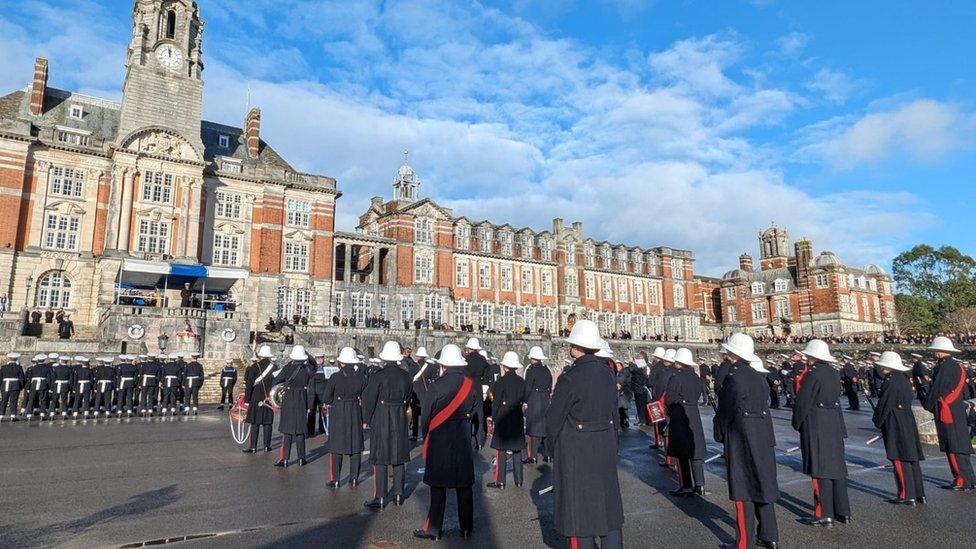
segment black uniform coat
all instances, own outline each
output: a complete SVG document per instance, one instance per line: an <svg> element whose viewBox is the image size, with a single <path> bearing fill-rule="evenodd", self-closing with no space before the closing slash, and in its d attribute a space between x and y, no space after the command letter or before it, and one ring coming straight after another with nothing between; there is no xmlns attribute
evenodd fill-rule
<svg viewBox="0 0 976 549"><path fill-rule="evenodd" d="M370 444L370 462L377 465L398 465L410 461L409 452L410 447L406 412L406 406L410 400L412 392L412 379L408 372L397 366L395 362L386 362L384 367L369 377L362 396L364 422L371 427Z"/></svg>
<svg viewBox="0 0 976 549"><path fill-rule="evenodd" d="M794 403L792 425L800 434L800 444L803 460L803 472L815 478L834 479L846 478L847 470L845 458L844 439L847 435L839 403L840 393L840 380L838 372L827 362L818 362L809 368L803 377Z"/></svg>
<svg viewBox="0 0 976 549"><path fill-rule="evenodd" d="M525 393L525 381L512 369L507 369L506 373L494 383L493 390L492 415L494 429L490 447L497 450L516 451L523 451L526 447L523 413L522 409Z"/></svg>
<svg viewBox="0 0 976 549"><path fill-rule="evenodd" d="M52 377L52 370L50 365L46 363L39 363L28 368L26 375L29 391L40 391L40 395L42 399L46 396L46 392L51 387ZM34 378L43 378L37 380Z"/></svg>
<svg viewBox="0 0 976 549"><path fill-rule="evenodd" d="M775 439L771 416L767 404L767 386L764 375L751 368L746 361L740 360L729 368L718 397L719 404L714 420L714 436L716 441L724 443L724 449L730 500L773 503L778 499L777 467L774 454Z"/></svg>
<svg viewBox="0 0 976 549"><path fill-rule="evenodd" d="M734 363L728 359L724 359L715 370L714 375L714 389L717 395L721 390L722 386ZM749 367L747 363L745 367Z"/></svg>
<svg viewBox="0 0 976 549"><path fill-rule="evenodd" d="M907 374L893 371L881 385L880 396L873 415L873 422L882 432L887 455L890 460L913 461L924 461L924 455L918 433L916 422L912 408L913 395Z"/></svg>
<svg viewBox="0 0 976 549"><path fill-rule="evenodd" d="M308 415L311 404L308 388L311 375L306 361L292 360L282 368L274 378L272 385L284 383L285 387L279 412L279 433L308 436Z"/></svg>
<svg viewBox="0 0 976 549"><path fill-rule="evenodd" d="M122 363L117 370L117 385L119 389L132 389L137 386L138 382L139 367L131 363Z"/></svg>
<svg viewBox="0 0 976 549"><path fill-rule="evenodd" d="M225 365L221 372L220 383L221 388L228 387L232 387L236 384L238 377L237 368L232 365Z"/></svg>
<svg viewBox="0 0 976 549"><path fill-rule="evenodd" d="M247 367L245 374L245 387L244 394L249 406L245 419L246 422L255 425L272 425L274 421L274 412L270 407L261 405L269 396L272 385L272 373L274 369L269 358L263 358ZM271 369L260 381L256 381L270 365Z"/></svg>
<svg viewBox="0 0 976 549"><path fill-rule="evenodd" d="M191 383L193 388L200 388L204 382L205 376L203 367L198 361L192 361L185 364L184 372L185 388L191 388Z"/></svg>
<svg viewBox="0 0 976 549"><path fill-rule="evenodd" d="M934 414L940 450L947 453L972 454L972 446L967 421L965 399L965 382L961 392L957 392L960 380L965 380L965 371L955 359L950 357L941 360L935 367L932 382L923 404L926 409ZM951 423L944 422L943 413L951 417Z"/></svg>
<svg viewBox="0 0 976 549"><path fill-rule="evenodd" d="M466 374L470 376L478 384L490 385L492 378L487 360L477 352L473 351L466 356L467 365L465 368Z"/></svg>
<svg viewBox="0 0 976 549"><path fill-rule="evenodd" d="M698 402L702 394L702 384L700 378L686 366L676 371L670 379L666 388L665 401L669 423L669 443L667 447L667 455L683 459L705 459L706 447L700 413L698 407Z"/></svg>
<svg viewBox="0 0 976 549"><path fill-rule="evenodd" d="M525 401L527 405L525 416L525 434L543 438L546 434L545 416L549 406L552 386L552 374L545 365L540 362L529 365L525 374Z"/></svg>
<svg viewBox="0 0 976 549"><path fill-rule="evenodd" d="M633 391L631 385L631 373L629 368L623 363L619 363L619 371L616 372L616 383L620 388L618 391L618 408L629 408L629 407L633 400Z"/></svg>
<svg viewBox="0 0 976 549"><path fill-rule="evenodd" d="M20 364L15 361L11 361L0 367L0 390L8 390L12 391L22 389L25 384L25 377L24 372ZM9 383L4 383L5 378Z"/></svg>
<svg viewBox="0 0 976 549"><path fill-rule="evenodd" d="M425 436L426 451L424 483L430 486L446 488L456 488L469 487L474 484L474 451L471 442L470 420L482 409L483 399L478 380L473 380L469 393L452 415L431 432L431 422L457 395L464 379L468 376L465 368L455 367L448 369L430 385L422 405L421 428Z"/></svg>
<svg viewBox="0 0 976 549"><path fill-rule="evenodd" d="M366 378L362 372L358 372L350 365L344 365L326 380L322 398L323 403L329 405L329 437L325 444L326 451L330 453L348 455L361 453L364 447L363 438L363 418L360 398L366 385Z"/></svg>
<svg viewBox="0 0 976 549"><path fill-rule="evenodd" d="M162 374L160 364L154 361L149 361L139 366L139 385L145 387L156 387L160 385L161 381L160 377Z"/></svg>
<svg viewBox="0 0 976 549"><path fill-rule="evenodd" d="M621 528L624 521L622 503L617 470L618 429L617 397L614 374L607 368L605 360L591 355L583 355L566 368L557 380L547 415L547 443L552 450L554 461L555 528L561 535L583 537L604 536Z"/></svg>
<svg viewBox="0 0 976 549"><path fill-rule="evenodd" d="M72 367L66 364L61 363L53 367L52 380L52 393L58 394L67 393L72 389L73 381L73 372ZM61 383L57 383L59 380Z"/></svg>

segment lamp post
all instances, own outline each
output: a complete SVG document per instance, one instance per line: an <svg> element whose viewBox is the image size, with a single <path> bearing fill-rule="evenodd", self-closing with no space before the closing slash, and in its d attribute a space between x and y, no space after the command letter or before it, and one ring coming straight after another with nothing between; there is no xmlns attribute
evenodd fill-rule
<svg viewBox="0 0 976 549"><path fill-rule="evenodd" d="M161 354L166 348L168 343L169 338L164 332L158 336L157 341L158 347Z"/></svg>
<svg viewBox="0 0 976 549"><path fill-rule="evenodd" d="M30 309L30 292L33 285L34 280L33 276L29 275L26 280L25 304L24 305L25 309Z"/></svg>

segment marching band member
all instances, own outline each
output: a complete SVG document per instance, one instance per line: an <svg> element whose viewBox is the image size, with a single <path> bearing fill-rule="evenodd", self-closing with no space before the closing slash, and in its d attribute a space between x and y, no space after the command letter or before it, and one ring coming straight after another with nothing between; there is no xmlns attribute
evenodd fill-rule
<svg viewBox="0 0 976 549"><path fill-rule="evenodd" d="M2 421L9 407L11 421L20 421L17 417L17 407L19 400L19 395L26 382L24 371L19 362L20 354L15 352L11 352L6 355L7 361L0 369L0 387L2 387L2 393L0 393L0 421Z"/></svg>
<svg viewBox="0 0 976 549"><path fill-rule="evenodd" d="M830 353L827 343L813 338L802 352L807 364L797 377L796 383L797 389L793 411L792 426L800 433L800 444L803 461L803 472L811 476L814 493L814 515L804 520L806 524L831 527L835 519L844 524L852 520L847 488L847 471L844 442L847 435L842 412L840 408L841 384L840 376L833 366L836 360Z"/></svg>
<svg viewBox="0 0 976 549"><path fill-rule="evenodd" d="M74 380L74 399L72 409L72 417L76 419L83 408L83 415L86 419L90 412L92 401L92 393L94 385L94 375L93 371L89 366L89 359L82 356L83 360L79 360L79 366L75 371L73 376Z"/></svg>
<svg viewBox="0 0 976 549"><path fill-rule="evenodd" d="M274 420L274 413L268 402L273 375L271 373L275 366L272 360L274 355L269 345L263 345L258 349L257 356L258 360L254 362L246 369L244 381L244 394L248 407L245 422L251 425L248 448L243 449L243 453L255 453L259 431L263 428L264 451L271 452L272 428Z"/></svg>
<svg viewBox="0 0 976 549"><path fill-rule="evenodd" d="M325 390L328 378L326 372L326 368L328 364L325 360L325 353L318 352L313 354L313 375L309 386L310 408L311 412L308 421L308 430L311 435L325 434L326 430L326 420L323 411Z"/></svg>
<svg viewBox="0 0 976 549"><path fill-rule="evenodd" d="M366 385L366 378L363 372L357 372L353 366L358 362L355 350L350 347L345 347L340 350L337 361L341 369L326 380L323 396L323 403L329 406L329 430L328 439L324 445L329 458L329 488L338 488L340 484L343 456L349 456L350 466L350 486L358 486L361 463L361 457L364 447L361 397Z"/></svg>
<svg viewBox="0 0 976 549"><path fill-rule="evenodd" d="M552 375L549 369L542 361L547 359L540 346L532 346L527 357L529 364L525 372L525 400L526 404L525 421L525 433L527 437L527 454L522 463L536 463L541 450L543 462L549 462L549 454L544 443L546 433L545 420L549 405L552 386Z"/></svg>
<svg viewBox="0 0 976 549"><path fill-rule="evenodd" d="M958 491L969 491L976 487L976 480L970 460L972 452L972 444L966 419L965 390L966 374L960 363L951 356L959 352L948 337L937 336L928 349L932 351L937 361L923 406L935 415L935 423L941 452L946 453L954 481L942 488Z"/></svg>
<svg viewBox="0 0 976 549"><path fill-rule="evenodd" d="M775 503L779 496L774 448L775 442L772 420L767 404L767 385L762 361L754 354L754 342L747 334L735 333L722 346L729 364L718 396L719 404L713 420L713 438L723 444L729 497L735 504L737 541L725 547L729 549L751 549L758 546L774 549L778 547L778 530L775 512Z"/></svg>
<svg viewBox="0 0 976 549"><path fill-rule="evenodd" d="M140 411L144 416L148 413L150 417L154 415L157 407L158 388L161 380L162 382L162 369L161 362L166 359L166 355L160 353L155 357L156 361L151 357L141 366L139 371L141 391ZM165 413L165 410L160 410L161 415Z"/></svg>
<svg viewBox="0 0 976 549"><path fill-rule="evenodd" d="M670 379L665 391L664 402L669 420L669 442L666 453L673 458L677 464L680 488L669 493L674 496L689 497L694 495L705 496L703 463L706 447L698 403L702 395L702 382L693 370L696 365L690 349L680 347L676 352L674 360L675 373Z"/></svg>
<svg viewBox="0 0 976 549"><path fill-rule="evenodd" d="M412 392L412 376L396 364L403 358L398 342L386 341L378 358L385 364L380 370L370 376L362 396L364 424L370 426L370 461L373 466L374 487L372 499L364 503L365 507L375 510L382 510L386 502L389 472L388 467L393 466L393 503L400 506L403 502L405 475L405 463L410 460L409 453L410 449L406 411Z"/></svg>
<svg viewBox="0 0 976 549"><path fill-rule="evenodd" d="M67 418L68 412L67 412L72 384L73 370L69 356L59 357L58 362L52 369L52 379L53 389L48 406L48 414L51 418L55 418L55 409L57 408L63 418Z"/></svg>
<svg viewBox="0 0 976 549"><path fill-rule="evenodd" d="M199 356L199 352L186 355L190 362L185 362L184 373L184 414L188 415L192 409L193 414L197 415L199 403L199 392L205 379L203 366L195 358Z"/></svg>
<svg viewBox="0 0 976 549"><path fill-rule="evenodd" d="M575 323L567 340L574 363L565 368L556 383L547 415L547 441L554 460L555 527L566 538L571 549L594 547L599 537L601 549L622 548L623 511L617 469L617 398L614 375L606 366L605 360L593 356L604 345L595 322L583 319Z"/></svg>
<svg viewBox="0 0 976 549"><path fill-rule="evenodd" d="M228 361L223 368L220 375L221 399L217 410L223 410L225 404L229 406L234 405L233 390L238 378L237 368L232 361Z"/></svg>
<svg viewBox="0 0 976 549"><path fill-rule="evenodd" d="M896 352L886 351L875 364L883 369L888 374L881 386L878 403L875 407L872 421L881 430L885 445L887 456L892 462L896 479L897 497L888 501L892 503L914 506L925 501L923 482L920 463L924 456L912 407L914 395L906 372L912 371Z"/></svg>
<svg viewBox="0 0 976 549"><path fill-rule="evenodd" d="M102 357L98 359L103 364L93 370L93 382L95 393L93 407L94 416L97 417L100 410L104 409L105 415L110 416L112 409L112 399L116 374L115 368L112 367L113 359L110 357Z"/></svg>
<svg viewBox="0 0 976 549"><path fill-rule="evenodd" d="M413 531L414 536L422 539L437 540L442 538L443 522L448 489L454 489L456 493L459 526L462 539L470 537L473 529L473 513L474 453L471 442L471 418L477 416L483 406L480 380L476 380L466 373L467 362L456 345L448 344L441 349L438 362L442 367L441 374L429 387L422 411L421 428L424 435L422 454L425 464L423 482L430 487L430 504L428 514L421 528Z"/></svg>
<svg viewBox="0 0 976 549"><path fill-rule="evenodd" d="M307 364L309 357L302 345L294 345L289 356L290 361L274 376L273 386L282 382L285 387L279 412L279 431L283 436L283 441L275 467L289 467L292 443L296 444L299 457L299 466L307 465L305 443L308 432L308 418L310 403L308 387L312 375Z"/></svg>
<svg viewBox="0 0 976 549"><path fill-rule="evenodd" d="M523 468L521 456L526 447L523 411L526 391L525 382L516 371L524 367L519 361L517 353L508 350L500 363L504 374L493 385L493 396L492 409L493 431L490 447L496 450L496 468L493 482L486 484L490 488L504 489L507 475L507 465L510 453L513 465L514 485L520 487L523 483Z"/></svg>
<svg viewBox="0 0 976 549"><path fill-rule="evenodd" d="M123 360L117 371L118 418L125 412L131 418L135 411L134 399L139 369L134 362L137 356L128 354L118 357Z"/></svg>

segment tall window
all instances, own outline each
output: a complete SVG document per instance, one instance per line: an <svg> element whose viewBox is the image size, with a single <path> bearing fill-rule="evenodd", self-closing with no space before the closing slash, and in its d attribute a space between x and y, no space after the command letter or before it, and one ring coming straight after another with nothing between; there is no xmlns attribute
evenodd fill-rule
<svg viewBox="0 0 976 549"><path fill-rule="evenodd" d="M469 265L467 261L463 260L456 263L456 285L460 287L467 287L469 283Z"/></svg>
<svg viewBox="0 0 976 549"><path fill-rule="evenodd" d="M733 322L737 321L737 310L735 306L731 305L727 307L727 314L725 320L729 322Z"/></svg>
<svg viewBox="0 0 976 549"><path fill-rule="evenodd" d="M825 274L817 274L815 277L815 283L817 288L826 288L828 285L828 276ZM843 280L843 277L840 278Z"/></svg>
<svg viewBox="0 0 976 549"><path fill-rule="evenodd" d="M528 306L523 306L520 311L520 322L530 333L535 331L537 325L535 312L535 308Z"/></svg>
<svg viewBox="0 0 976 549"><path fill-rule="evenodd" d="M38 284L38 290L36 300L37 307L42 308L70 308L71 302L71 281L63 271L51 271L44 275L40 280Z"/></svg>
<svg viewBox="0 0 976 549"><path fill-rule="evenodd" d="M539 311L540 316L539 327L548 332L551 333L555 332L555 310L550 308L541 308Z"/></svg>
<svg viewBox="0 0 976 549"><path fill-rule="evenodd" d="M443 324L443 315L444 297L437 294L429 294L424 297L425 315L425 319L432 325Z"/></svg>
<svg viewBox="0 0 976 549"><path fill-rule="evenodd" d="M372 311L372 294L366 293L363 294L353 293L350 297L351 318L355 319L359 322L363 322L366 317L371 315Z"/></svg>
<svg viewBox="0 0 976 549"><path fill-rule="evenodd" d="M467 301L455 301L455 324L457 328L471 324L471 303Z"/></svg>
<svg viewBox="0 0 976 549"><path fill-rule="evenodd" d="M137 245L137 252L162 254L169 252L169 245L170 225L166 222L153 220L141 219L139 222L139 227Z"/></svg>
<svg viewBox="0 0 976 549"><path fill-rule="evenodd" d="M400 306L400 317L402 322L406 324L412 323L414 319L415 304L414 295L405 295L401 297Z"/></svg>
<svg viewBox="0 0 976 549"><path fill-rule="evenodd" d="M792 315L788 299L777 299L775 303L776 311L776 317L780 319L790 319Z"/></svg>
<svg viewBox="0 0 976 549"><path fill-rule="evenodd" d="M565 261L567 265L576 265L576 253L575 244L571 242L567 242L566 247L567 249L566 254L566 261Z"/></svg>
<svg viewBox="0 0 976 549"><path fill-rule="evenodd" d="M286 221L288 225L308 228L309 226L311 207L310 202L292 199L288 199L287 204Z"/></svg>
<svg viewBox="0 0 976 549"><path fill-rule="evenodd" d="M308 268L308 260L309 248L308 244L301 242L285 241L284 270L291 272L307 272Z"/></svg>
<svg viewBox="0 0 976 549"><path fill-rule="evenodd" d="M339 292L333 293L333 314L337 316L343 316L343 302L344 292Z"/></svg>
<svg viewBox="0 0 976 549"><path fill-rule="evenodd" d="M382 319L388 319L388 295L380 295L378 303L379 314Z"/></svg>
<svg viewBox="0 0 976 549"><path fill-rule="evenodd" d="M648 275L653 276L659 276L659 268L660 262L658 256L651 254L646 255L646 260L648 271Z"/></svg>
<svg viewBox="0 0 976 549"><path fill-rule="evenodd" d="M481 228L479 231L479 242L481 251L485 253L492 253L492 230L489 228Z"/></svg>
<svg viewBox="0 0 976 549"><path fill-rule="evenodd" d="M552 261L552 242L547 238L539 240L540 256L542 261Z"/></svg>
<svg viewBox="0 0 976 549"><path fill-rule="evenodd" d="M602 300L609 301L613 299L612 291L612 285L611 281L609 277L603 277L602 280Z"/></svg>
<svg viewBox="0 0 976 549"><path fill-rule="evenodd" d="M565 276L565 281L566 285L565 292L567 296L574 297L579 295L578 275L575 269L567 269Z"/></svg>
<svg viewBox="0 0 976 549"><path fill-rule="evenodd" d="M524 258L533 258L533 239L532 235L528 234L523 234L521 237L520 247L521 245L521 256Z"/></svg>
<svg viewBox="0 0 976 549"><path fill-rule="evenodd" d="M505 265L500 266L501 291L512 291L513 285L513 275L511 266Z"/></svg>
<svg viewBox="0 0 976 549"><path fill-rule="evenodd" d="M682 259L678 258L672 258L671 262L672 266L672 277L676 279L684 279L684 263Z"/></svg>
<svg viewBox="0 0 976 549"><path fill-rule="evenodd" d="M627 302L629 299L628 285L626 280L618 280L618 297L619 301L623 302Z"/></svg>
<svg viewBox="0 0 976 549"><path fill-rule="evenodd" d="M752 303L751 308L753 322L763 321L767 319L767 307L765 301L760 300Z"/></svg>
<svg viewBox="0 0 976 549"><path fill-rule="evenodd" d="M825 324L820 326L821 330L821 335L828 337L834 335L834 326L830 324Z"/></svg>
<svg viewBox="0 0 976 549"><path fill-rule="evenodd" d="M515 305L504 303L499 306L499 320L500 324L499 329L503 332L509 332L514 331L515 325Z"/></svg>
<svg viewBox="0 0 976 549"><path fill-rule="evenodd" d="M433 220L426 218L415 218L415 242L418 244L432 245L434 242L434 225Z"/></svg>
<svg viewBox="0 0 976 549"><path fill-rule="evenodd" d="M552 278L552 272L548 270L542 270L540 274L541 278L541 282L542 288L541 290L543 295L553 295Z"/></svg>
<svg viewBox="0 0 976 549"><path fill-rule="evenodd" d="M161 172L145 171L142 189L142 201L162 203L171 203L173 182L173 175Z"/></svg>
<svg viewBox="0 0 976 549"><path fill-rule="evenodd" d="M218 217L232 219L240 219L242 216L242 196L238 194L226 193L218 190L215 194L215 216Z"/></svg>
<svg viewBox="0 0 976 549"><path fill-rule="evenodd" d="M732 287L727 287L725 290L727 300L728 299L735 299L736 297L736 289L733 285Z"/></svg>
<svg viewBox="0 0 976 549"><path fill-rule="evenodd" d="M588 299L596 299L596 287L594 277L591 275L585 275L584 283L585 285L585 297Z"/></svg>
<svg viewBox="0 0 976 549"><path fill-rule="evenodd" d="M433 259L432 255L424 253L416 253L414 260L415 265L415 274L414 279L416 284L432 284L434 277Z"/></svg>
<svg viewBox="0 0 976 549"><path fill-rule="evenodd" d="M461 224L455 226L454 230L455 234L455 248L466 250L469 249L470 243L469 244L470 236L470 228L466 225L459 225Z"/></svg>
<svg viewBox="0 0 976 549"><path fill-rule="evenodd" d="M485 327L483 329L490 330L494 329L494 307L492 303L480 302L478 305L479 321L480 325Z"/></svg>
<svg viewBox="0 0 976 549"><path fill-rule="evenodd" d="M80 222L78 217L56 214L48 214L45 227L44 240L44 247L49 249L64 250L76 250L77 246L77 236Z"/></svg>
<svg viewBox="0 0 976 549"><path fill-rule="evenodd" d="M483 289L487 289L491 288L491 281L492 277L491 270L491 263L481 262L479 265L479 287Z"/></svg>
<svg viewBox="0 0 976 549"><path fill-rule="evenodd" d="M601 247L601 256L602 266L605 270L611 268L611 264L612 256L611 249L608 247Z"/></svg>
<svg viewBox="0 0 976 549"><path fill-rule="evenodd" d="M56 166L52 170L50 186L50 192L57 195L73 197L82 197L84 192L85 170L81 169L68 168Z"/></svg>
<svg viewBox="0 0 976 549"><path fill-rule="evenodd" d="M533 293L533 273L532 268L526 267L521 268L521 288L523 293Z"/></svg>
<svg viewBox="0 0 976 549"><path fill-rule="evenodd" d="M674 303L675 308L685 308L685 294L684 287L680 284L676 284L673 291Z"/></svg>
<svg viewBox="0 0 976 549"><path fill-rule="evenodd" d="M617 266L619 270L627 270L627 255L628 255L626 250L618 250L616 254L616 258L618 263Z"/></svg>
<svg viewBox="0 0 976 549"><path fill-rule="evenodd" d="M595 267L595 250L592 246L588 245L585 247L584 254L585 266L591 268Z"/></svg>
<svg viewBox="0 0 976 549"><path fill-rule="evenodd" d="M639 281L634 284L633 294L634 298L634 303L639 304L643 304L644 300L644 283L641 281Z"/></svg>
<svg viewBox="0 0 976 549"><path fill-rule="evenodd" d="M240 235L228 235L214 234L213 264L217 265L232 266L239 266L240 240Z"/></svg>
<svg viewBox="0 0 976 549"><path fill-rule="evenodd" d="M513 235L508 232L504 232L499 234L499 240L501 249L501 253L505 255L512 255L513 249Z"/></svg>
<svg viewBox="0 0 976 549"><path fill-rule="evenodd" d="M290 318L296 315L310 319L311 290L303 288L298 288L278 287L278 304L277 311L279 316Z"/></svg>
<svg viewBox="0 0 976 549"><path fill-rule="evenodd" d="M166 30L165 37L172 40L175 36L176 26L176 15L175 11L171 10L167 12L166 23Z"/></svg>

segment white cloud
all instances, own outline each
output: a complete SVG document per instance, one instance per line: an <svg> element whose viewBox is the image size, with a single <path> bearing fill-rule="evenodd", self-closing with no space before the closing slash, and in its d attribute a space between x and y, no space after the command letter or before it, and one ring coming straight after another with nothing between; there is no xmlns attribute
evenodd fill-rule
<svg viewBox="0 0 976 549"><path fill-rule="evenodd" d="M678 41L667 50L649 55L649 64L675 85L682 86L692 93L704 95L727 96L736 92L741 88L725 74L725 69L739 57L741 46L733 40L715 35L711 35L700 39L689 39Z"/></svg>
<svg viewBox="0 0 976 549"><path fill-rule="evenodd" d="M814 74L813 79L805 85L810 90L821 93L827 100L836 103L841 103L857 88L857 84L851 80L848 76L841 72L825 68L819 70Z"/></svg>
<svg viewBox="0 0 976 549"><path fill-rule="evenodd" d="M804 34L799 32L792 32L776 40L782 54L791 57L797 55L806 45L808 41L808 37Z"/></svg>

